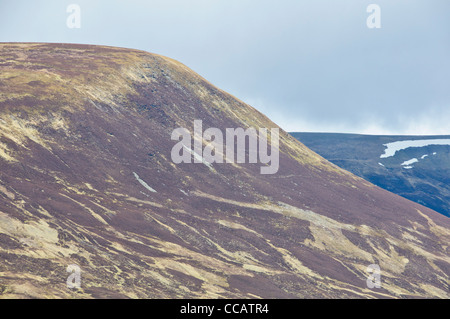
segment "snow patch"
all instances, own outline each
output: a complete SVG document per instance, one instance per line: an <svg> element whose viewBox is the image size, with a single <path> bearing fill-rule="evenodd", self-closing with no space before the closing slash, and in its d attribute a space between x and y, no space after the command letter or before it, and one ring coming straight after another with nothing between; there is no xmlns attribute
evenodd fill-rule
<svg viewBox="0 0 450 319"><path fill-rule="evenodd" d="M183 146L184 148L192 154L197 161L200 161L209 168L212 169L213 169L212 164L208 162L200 155L196 153L196 152L189 148L184 145Z"/></svg>
<svg viewBox="0 0 450 319"><path fill-rule="evenodd" d="M419 162L417 158L413 158L413 159L406 161L401 164L403 166L412 166L410 165L418 162Z"/></svg>
<svg viewBox="0 0 450 319"><path fill-rule="evenodd" d="M141 179L137 173L133 172L134 176L138 182L148 190L152 192L156 192L154 193L158 192L151 187L144 181Z"/></svg>
<svg viewBox="0 0 450 319"><path fill-rule="evenodd" d="M398 151L412 147L423 147L431 145L450 145L450 139L430 139L426 140L412 140L398 141L390 143L382 144L387 147L384 152L379 158L385 158L390 157L395 155L397 151ZM435 153L432 154L435 155Z"/></svg>

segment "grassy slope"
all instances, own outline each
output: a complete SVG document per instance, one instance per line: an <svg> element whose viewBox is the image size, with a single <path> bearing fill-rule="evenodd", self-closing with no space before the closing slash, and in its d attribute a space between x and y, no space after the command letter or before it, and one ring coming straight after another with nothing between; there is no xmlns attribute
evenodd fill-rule
<svg viewBox="0 0 450 319"><path fill-rule="evenodd" d="M170 133L178 126L191 128L194 119L202 119L205 127L277 127L271 121L254 109L215 87L180 63L168 58L135 50L93 46L50 44L0 44L0 261L0 292L7 297L258 297L369 297L448 296L448 256L449 222L436 213L378 188L328 162L281 130L280 171L277 175L261 176L258 165L213 165L214 170L202 165L174 165L170 160ZM378 262L383 270L383 289L370 291L365 284L366 266ZM65 266L75 263L83 270L82 289L76 292L67 290ZM149 192L137 181L134 173L158 192Z"/></svg>

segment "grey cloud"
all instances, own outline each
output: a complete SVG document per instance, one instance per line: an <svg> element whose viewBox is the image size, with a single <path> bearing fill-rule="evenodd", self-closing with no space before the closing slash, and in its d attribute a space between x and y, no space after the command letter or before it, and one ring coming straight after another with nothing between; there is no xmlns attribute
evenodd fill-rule
<svg viewBox="0 0 450 319"><path fill-rule="evenodd" d="M218 86L253 105L290 132L303 130L382 133L450 134L450 91L447 86L450 81L450 2L445 0L374 0L370 1L332 0L283 0L278 2L262 0L238 0L78 1L41 1L5 0L0 3L0 41L78 42L136 48L169 56L184 63ZM66 5L77 2L82 8L82 29L70 30L65 26ZM371 3L378 3L382 9L382 28L375 30L366 28L366 7Z"/></svg>

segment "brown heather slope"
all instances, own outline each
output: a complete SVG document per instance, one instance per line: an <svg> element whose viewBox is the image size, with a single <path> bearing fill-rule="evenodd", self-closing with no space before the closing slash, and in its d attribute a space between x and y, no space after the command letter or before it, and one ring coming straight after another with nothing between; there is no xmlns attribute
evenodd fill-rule
<svg viewBox="0 0 450 319"><path fill-rule="evenodd" d="M130 297L135 298L230 297L300 298L448 297L450 220L442 215L376 187L327 162L281 130L280 169L276 175L260 175L260 164L213 164L211 169L202 164L172 164L169 151L176 142L170 140L171 131L180 126L192 129L194 119L203 119L203 127L277 127L274 123L251 107L215 87L180 63L165 57L134 50L98 46L55 44L15 44L0 44L0 293L3 297L80 298ZM66 287L66 266L78 263L82 271L82 289L74 291ZM366 267L373 263L381 265L382 288L368 289ZM157 192L152 192L139 183L135 173Z"/></svg>

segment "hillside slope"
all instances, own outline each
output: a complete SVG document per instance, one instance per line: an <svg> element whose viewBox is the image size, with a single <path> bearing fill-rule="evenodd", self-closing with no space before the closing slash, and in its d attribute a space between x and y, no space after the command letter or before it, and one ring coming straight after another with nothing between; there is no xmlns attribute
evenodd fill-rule
<svg viewBox="0 0 450 319"><path fill-rule="evenodd" d="M185 298L189 297L298 298L448 297L450 223L447 217L381 189L333 165L280 129L280 170L274 175L260 175L260 164L175 164L171 161L172 131L179 126L192 130L194 120L202 119L204 128L272 128L277 126L254 109L212 85L180 63L166 57L135 50L85 45L0 43L0 292L3 297L77 298ZM71 290L66 287L67 265L78 264L82 271L81 290ZM382 272L382 288L368 289L366 267L371 264L379 264Z"/></svg>

